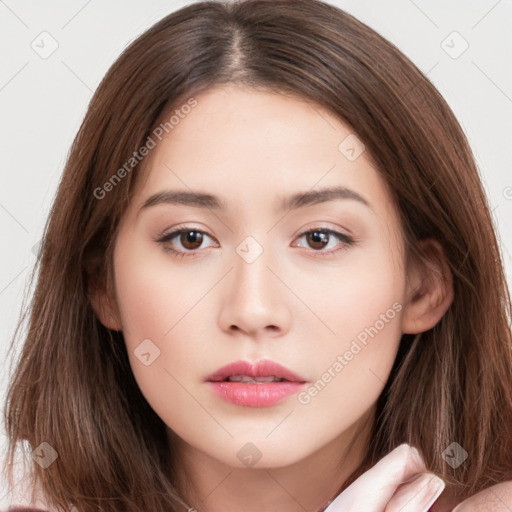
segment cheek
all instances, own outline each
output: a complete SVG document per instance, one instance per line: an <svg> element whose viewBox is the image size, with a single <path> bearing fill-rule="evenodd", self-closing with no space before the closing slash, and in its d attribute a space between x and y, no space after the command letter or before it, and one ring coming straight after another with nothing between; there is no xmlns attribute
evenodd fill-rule
<svg viewBox="0 0 512 512"><path fill-rule="evenodd" d="M176 431L186 433L190 419L204 416L204 412L191 397L188 379L193 369L192 362L202 360L205 352L200 350L203 337L197 335L197 319L194 315L194 306L209 288L203 281L202 285L194 284L170 264L165 265L165 257L153 258L134 247L132 251L128 248L115 256L116 288L122 320L124 338L133 375L143 395L156 413L167 425L171 425Z"/></svg>
<svg viewBox="0 0 512 512"><path fill-rule="evenodd" d="M384 244L362 251L339 270L331 283L329 293L317 294L315 301L318 313L335 334L325 329L321 342L315 345L316 374L314 383L297 399L305 407L320 412L329 410L333 433L342 425L360 416L375 403L383 388L393 365L401 338L401 328L402 294L404 277L392 254ZM314 422L316 416L311 414Z"/></svg>
<svg viewBox="0 0 512 512"><path fill-rule="evenodd" d="M190 373L193 362L203 361L205 356L205 345L211 335L212 320L206 318L213 312L208 307L208 292L219 278L214 275L214 269L203 270L200 276L193 270L184 271L163 250L147 247L140 243L130 243L130 238L119 239L114 256L114 261L116 288L126 346L134 374L142 390L153 388L158 385L161 393L164 388L170 392L179 384L170 377L172 373L180 382L185 378L190 378ZM139 356L149 353L151 357L145 356L142 362ZM153 361L147 367L143 363L149 361Z"/></svg>
<svg viewBox="0 0 512 512"><path fill-rule="evenodd" d="M162 249L126 243L124 247L120 244L115 255L116 288L124 331L130 344L136 343L148 338L163 341L170 339L181 324L186 322L189 314L211 286L210 280L192 279L193 275L189 272L184 272Z"/></svg>
<svg viewBox="0 0 512 512"><path fill-rule="evenodd" d="M373 348L378 351L391 344L383 341L400 338L400 315L404 284L404 275L395 254L384 242L377 241L350 253L337 268L329 268L329 273L323 276L321 287L313 288L314 277L301 279L312 280L308 286L310 308L324 321L323 338L327 351L348 349L352 340L359 336L363 344L369 328L375 337L383 342L375 343ZM371 327L376 327L378 334Z"/></svg>

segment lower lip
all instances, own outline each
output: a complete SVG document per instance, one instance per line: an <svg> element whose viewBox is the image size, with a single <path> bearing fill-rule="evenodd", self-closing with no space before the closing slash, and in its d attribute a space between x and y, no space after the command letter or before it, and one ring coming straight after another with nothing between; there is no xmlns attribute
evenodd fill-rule
<svg viewBox="0 0 512 512"><path fill-rule="evenodd" d="M208 383L213 391L222 398L227 401L236 405L250 407L264 407L273 405L294 394L298 393L305 383L293 382L286 381L280 382L255 384L257 383L244 383L223 381L221 382L215 382L209 381Z"/></svg>

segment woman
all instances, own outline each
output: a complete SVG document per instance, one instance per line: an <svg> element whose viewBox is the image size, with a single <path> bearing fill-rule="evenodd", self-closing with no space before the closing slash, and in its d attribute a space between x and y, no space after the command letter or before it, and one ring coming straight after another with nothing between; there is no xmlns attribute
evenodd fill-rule
<svg viewBox="0 0 512 512"><path fill-rule="evenodd" d="M38 281L24 347L9 389L5 418L12 457L18 443L26 439L31 449L33 479L49 505L87 510L328 510L390 510L408 505L411 510L469 510L476 499L492 500L512 478L512 342L509 322L510 300L489 208L468 142L448 105L424 75L392 44L343 11L317 1L257 0L238 3L200 2L170 14L137 39L112 66L96 92L72 148L45 231Z"/></svg>

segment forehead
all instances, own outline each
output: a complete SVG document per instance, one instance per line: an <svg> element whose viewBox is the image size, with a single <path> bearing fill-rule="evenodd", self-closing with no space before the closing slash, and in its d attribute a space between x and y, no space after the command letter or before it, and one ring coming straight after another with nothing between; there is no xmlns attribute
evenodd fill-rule
<svg viewBox="0 0 512 512"><path fill-rule="evenodd" d="M198 105L188 114L183 116L170 132L164 134L165 139L172 139L177 145L189 147L197 143L210 150L217 148L212 157L233 155L244 158L243 148L250 152L244 157L249 165L249 157L280 159L281 155L289 158L291 150L299 156L316 152L337 153L340 137L344 138L352 132L325 109L306 99L295 95L273 91L240 87L233 85L222 85L206 91L195 97ZM180 109L179 105L161 117L161 122L167 120L172 112Z"/></svg>
<svg viewBox="0 0 512 512"><path fill-rule="evenodd" d="M180 104L162 114L157 123L161 133L160 138L154 137L156 145L143 163L145 176L135 198L139 208L148 196L164 189L204 191L226 199L225 206L234 208L242 204L250 207L252 200L260 209L264 200L273 206L281 202L284 196L295 192L342 185L368 199L377 210L390 202L387 186L365 153L364 145L352 130L332 114L318 105L306 99L281 93L223 85L194 96L195 108L180 109Z"/></svg>

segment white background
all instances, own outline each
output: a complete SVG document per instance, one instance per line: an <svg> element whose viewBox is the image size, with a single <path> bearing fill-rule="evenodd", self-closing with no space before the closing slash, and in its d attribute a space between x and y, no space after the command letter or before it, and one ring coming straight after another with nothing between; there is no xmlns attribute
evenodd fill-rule
<svg viewBox="0 0 512 512"><path fill-rule="evenodd" d="M118 3L112 0L34 1L6 0L0 3L0 131L1 150L0 173L0 230L1 238L0 269L0 397L3 403L8 378L5 353L18 318L23 291L35 259L32 249L39 240L71 144L93 92L114 60L128 44L154 23L169 13L192 2L127 0ZM394 43L430 78L453 109L472 145L490 201L505 262L509 284L511 283L512 213L512 179L510 150L512 141L512 0L395 0L384 2L376 0L330 0L333 4L346 10ZM44 60L32 49L31 44L39 44L44 30L58 42L58 49ZM446 44L453 46L452 52L461 49L462 40L450 35L455 30L470 46L456 60L445 52ZM6 449L3 423L0 438L0 450ZM0 482L0 507L4 505L2 487Z"/></svg>

